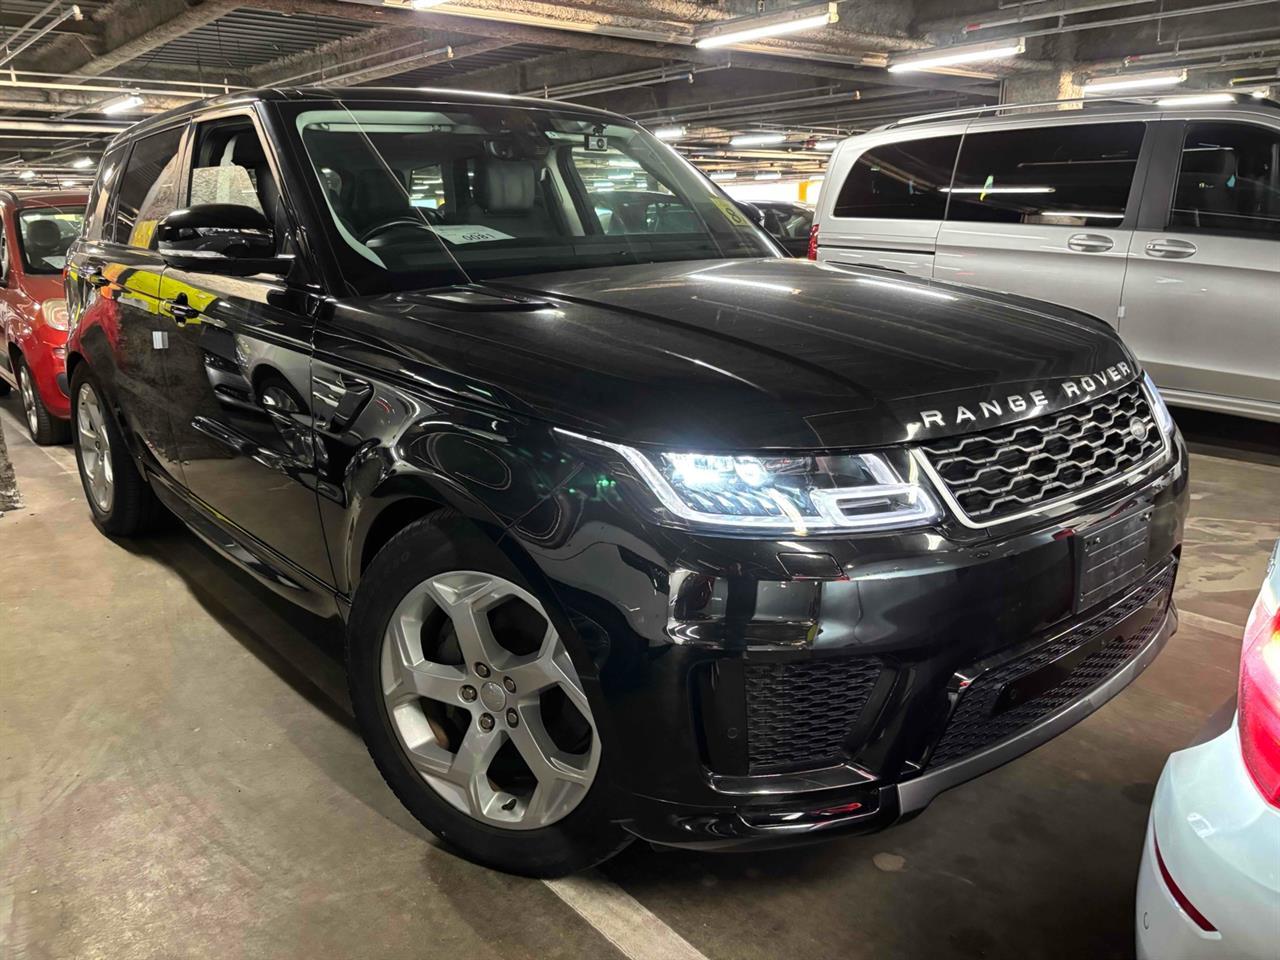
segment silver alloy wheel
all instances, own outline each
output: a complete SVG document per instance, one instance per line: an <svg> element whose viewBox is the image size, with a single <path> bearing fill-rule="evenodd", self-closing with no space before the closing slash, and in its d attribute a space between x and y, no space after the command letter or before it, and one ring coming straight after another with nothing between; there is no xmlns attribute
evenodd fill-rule
<svg viewBox="0 0 1280 960"><path fill-rule="evenodd" d="M39 432L39 424L36 403L35 390L29 369L23 363L19 368L19 382L21 398L29 429L33 437Z"/></svg>
<svg viewBox="0 0 1280 960"><path fill-rule="evenodd" d="M113 501L114 487L109 440L103 412L95 391L88 382L81 385L77 402L77 446L80 452L82 471L92 499L102 513L110 511Z"/></svg>
<svg viewBox="0 0 1280 960"><path fill-rule="evenodd" d="M600 758L599 737L584 690L563 642L537 598L519 586L496 575L472 571L455 571L433 576L410 591L393 612L381 643L381 682L387 710L407 758L428 785L455 808L486 824L515 830L543 828L565 817L582 801L594 781ZM495 637L488 613L514 598L539 614L546 627L538 650L523 656L511 652ZM569 752L558 745L544 722L542 699L558 689L590 728L590 744L585 752ZM436 663L424 657L423 628L439 609L451 622L463 664ZM510 742L536 783L532 791L507 789L492 778L489 765ZM466 717L465 732L452 736L434 715L433 704L445 705Z"/></svg>

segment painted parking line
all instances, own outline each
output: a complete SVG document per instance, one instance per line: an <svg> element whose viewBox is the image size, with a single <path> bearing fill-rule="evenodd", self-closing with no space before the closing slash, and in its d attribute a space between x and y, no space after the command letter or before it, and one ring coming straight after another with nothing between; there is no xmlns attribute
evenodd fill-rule
<svg viewBox="0 0 1280 960"><path fill-rule="evenodd" d="M631 960L708 960L706 956L644 906L618 886L594 870L580 874L544 882L557 896Z"/></svg>

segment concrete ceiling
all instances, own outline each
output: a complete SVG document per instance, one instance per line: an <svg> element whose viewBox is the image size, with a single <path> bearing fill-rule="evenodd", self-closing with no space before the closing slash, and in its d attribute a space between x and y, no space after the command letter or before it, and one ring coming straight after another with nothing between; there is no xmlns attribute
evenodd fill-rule
<svg viewBox="0 0 1280 960"><path fill-rule="evenodd" d="M1188 68L1187 88L1222 86L1234 77L1276 75L1280 60L1280 1L1257 0L841 0L838 21L820 29L729 48L703 49L693 42L727 20L782 15L791 7L814 7L812 0L457 0L425 10L413 10L408 0L128 0L8 0L0 8L0 183L28 183L86 176L73 162L84 157L95 160L106 138L133 118L230 89L277 84L448 86L567 99L617 110L653 126L679 124L689 131L680 147L708 168L737 166L799 172L818 169L824 157L812 144L904 116L979 104L1073 96L1084 76L1171 66ZM942 72L888 72L893 55L1011 37L1025 37L1024 55ZM786 131L787 145L772 149L730 150L727 139L736 132ZM127 92L139 92L144 104L124 117L105 114L102 107ZM25 168L37 179L16 180Z"/></svg>

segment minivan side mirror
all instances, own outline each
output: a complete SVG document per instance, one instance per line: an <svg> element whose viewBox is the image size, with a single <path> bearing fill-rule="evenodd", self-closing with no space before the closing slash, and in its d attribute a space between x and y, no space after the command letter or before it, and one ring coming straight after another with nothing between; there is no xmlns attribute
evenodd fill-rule
<svg viewBox="0 0 1280 960"><path fill-rule="evenodd" d="M237 204L211 203L198 204L171 212L158 223L156 229L157 250L167 264L176 268L208 273L245 276L261 273L284 275L289 271L293 258L276 256L276 245L273 227L266 217L254 207Z"/></svg>

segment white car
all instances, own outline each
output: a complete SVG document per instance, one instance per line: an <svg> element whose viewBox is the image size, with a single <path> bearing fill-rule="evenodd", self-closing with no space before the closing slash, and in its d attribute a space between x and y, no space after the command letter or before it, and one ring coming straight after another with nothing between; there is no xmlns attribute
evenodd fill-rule
<svg viewBox="0 0 1280 960"><path fill-rule="evenodd" d="M1246 626L1242 656L1237 710L1223 710L1223 731L1170 756L1158 784L1150 816L1137 889L1136 932L1138 960L1253 960L1274 960L1280 956L1280 547L1277 543L1266 579Z"/></svg>

